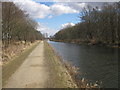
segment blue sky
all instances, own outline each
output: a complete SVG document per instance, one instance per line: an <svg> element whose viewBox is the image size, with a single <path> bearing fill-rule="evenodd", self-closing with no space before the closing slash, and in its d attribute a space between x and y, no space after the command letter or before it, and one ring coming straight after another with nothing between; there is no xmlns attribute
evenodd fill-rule
<svg viewBox="0 0 120 90"><path fill-rule="evenodd" d="M59 2L38 2L38 0L27 0L26 2L23 0L14 0L14 3L19 6L20 6L20 8L28 13L31 18L35 20L35 21L39 23L38 24L37 30L42 32L43 33L48 33L49 37L51 35L53 35L62 28L64 28L68 25L74 26L75 24L79 22L79 21L78 17L80 12L81 12L84 7L86 7L86 3L70 3L66 2L68 3L62 2L63 3Z"/></svg>
<svg viewBox="0 0 120 90"><path fill-rule="evenodd" d="M39 18L35 19L38 23L39 22L46 27L50 28L49 29L49 31L47 33L50 35L48 36L53 35L62 28L61 26L62 24L71 23L75 24L79 22L80 22L78 17L79 15L79 13L64 13L66 14L56 15L52 15L52 17L51 18L47 17L43 18ZM52 2L40 2L38 3L43 4L49 6L50 6L56 3ZM50 30L52 30L51 34L50 32L49 34ZM44 33L46 33L45 31ZM56 32L53 32L54 31Z"/></svg>
<svg viewBox="0 0 120 90"><path fill-rule="evenodd" d="M48 6L52 6L50 5L55 4L55 2L38 2L36 3L44 4ZM35 0L33 0L33 1L34 1Z"/></svg>
<svg viewBox="0 0 120 90"><path fill-rule="evenodd" d="M67 23L74 23L74 24L79 22L78 15L80 14L64 14L62 15L54 16L51 18L50 18L36 19L37 22L39 22L43 23L49 27L55 29L60 29L61 25Z"/></svg>

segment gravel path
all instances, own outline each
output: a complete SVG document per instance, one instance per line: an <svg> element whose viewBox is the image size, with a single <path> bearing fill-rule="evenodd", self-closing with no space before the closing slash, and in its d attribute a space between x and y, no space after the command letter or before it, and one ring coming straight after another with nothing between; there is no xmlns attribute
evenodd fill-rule
<svg viewBox="0 0 120 90"><path fill-rule="evenodd" d="M35 48L24 62L18 69L9 79L7 83L4 88L45 88L46 86L45 84L48 79L48 75L47 68L44 62L44 44L42 40L41 43Z"/></svg>

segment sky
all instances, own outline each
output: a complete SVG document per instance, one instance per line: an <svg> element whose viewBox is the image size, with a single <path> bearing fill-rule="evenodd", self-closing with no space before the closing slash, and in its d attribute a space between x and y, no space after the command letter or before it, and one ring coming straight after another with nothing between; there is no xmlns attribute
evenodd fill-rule
<svg viewBox="0 0 120 90"><path fill-rule="evenodd" d="M73 26L77 23L81 21L80 20L78 17L82 11L83 9L83 8L87 7L88 3L84 3L84 2L79 3L71 2L40 2L37 0L10 0L12 1L23 10L27 12L31 18L35 20L38 24L37 30L42 32L43 33L48 33L49 36L53 35L61 29L67 27L69 24L69 26ZM94 7L97 5L97 6L101 6L101 3L89 3L91 5Z"/></svg>

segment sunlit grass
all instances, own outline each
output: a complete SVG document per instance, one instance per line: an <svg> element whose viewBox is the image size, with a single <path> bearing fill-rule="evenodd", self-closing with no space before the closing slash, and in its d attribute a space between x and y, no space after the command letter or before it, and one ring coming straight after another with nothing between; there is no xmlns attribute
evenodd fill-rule
<svg viewBox="0 0 120 90"><path fill-rule="evenodd" d="M75 83L73 82L71 77L64 66L61 62L59 56L57 56L52 47L46 42L44 42L44 47L45 53L44 51L45 55L45 59L47 63L46 63L48 67L49 75L50 76L48 82L47 81L47 86L50 88L69 88L67 87L72 88L76 87Z"/></svg>

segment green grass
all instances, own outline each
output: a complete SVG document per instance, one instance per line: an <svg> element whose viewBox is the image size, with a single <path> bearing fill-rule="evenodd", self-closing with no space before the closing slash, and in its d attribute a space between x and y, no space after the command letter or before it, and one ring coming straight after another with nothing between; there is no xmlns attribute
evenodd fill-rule
<svg viewBox="0 0 120 90"><path fill-rule="evenodd" d="M32 46L23 52L17 57L12 60L11 60L6 64L2 66L2 85L4 86L7 82L7 81L11 75L15 72L24 61L28 56L36 47L39 43L36 43L36 44Z"/></svg>
<svg viewBox="0 0 120 90"><path fill-rule="evenodd" d="M46 42L44 42L44 49L45 51L44 52L46 65L48 66L49 75L49 79L47 83L47 87L52 88L69 88L67 87L71 88L76 87L74 83L71 78L71 77L67 72L66 68L64 66L61 61L61 58L58 56L56 54L51 46Z"/></svg>

